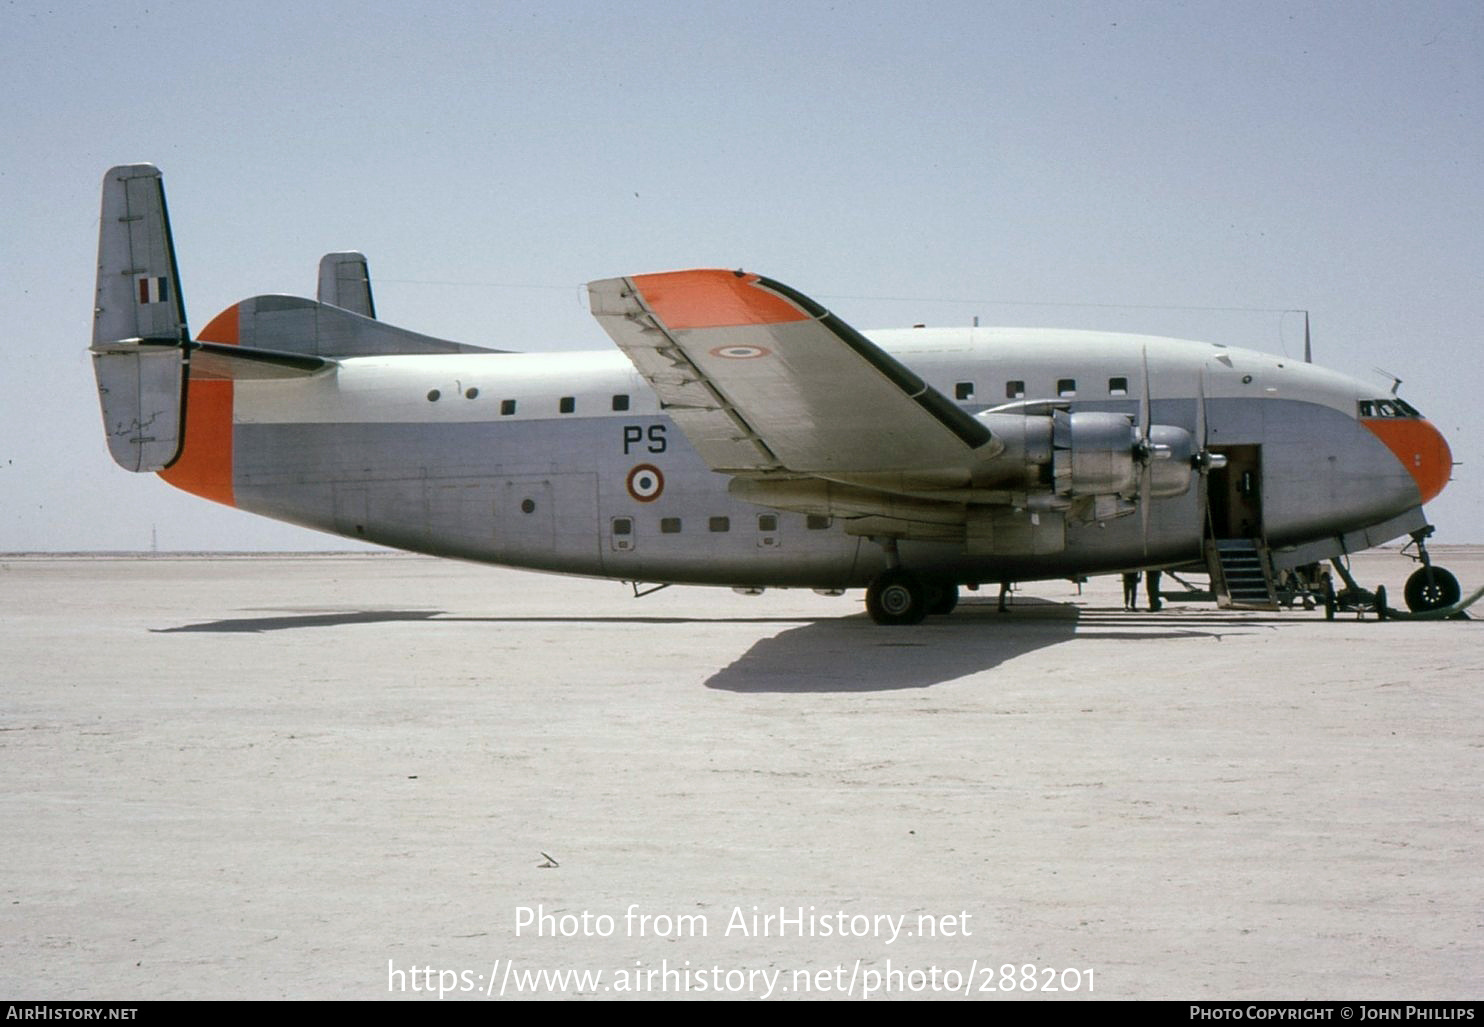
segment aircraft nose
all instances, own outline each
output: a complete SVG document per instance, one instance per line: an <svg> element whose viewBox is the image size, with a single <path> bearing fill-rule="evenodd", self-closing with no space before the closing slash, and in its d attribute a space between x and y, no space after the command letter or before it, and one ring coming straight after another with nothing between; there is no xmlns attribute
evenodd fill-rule
<svg viewBox="0 0 1484 1027"><path fill-rule="evenodd" d="M1368 419L1363 422L1391 451L1412 476L1418 487L1424 504L1439 495L1449 481L1453 462L1450 448L1441 433L1426 419L1379 418Z"/></svg>

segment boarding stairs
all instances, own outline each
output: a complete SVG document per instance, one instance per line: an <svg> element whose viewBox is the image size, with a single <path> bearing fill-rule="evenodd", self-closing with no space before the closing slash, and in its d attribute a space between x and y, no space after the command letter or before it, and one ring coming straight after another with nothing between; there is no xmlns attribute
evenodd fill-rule
<svg viewBox="0 0 1484 1027"><path fill-rule="evenodd" d="M1264 610L1278 610L1279 606L1267 547L1261 540L1248 538L1208 539L1207 560L1211 573L1212 589L1219 607Z"/></svg>

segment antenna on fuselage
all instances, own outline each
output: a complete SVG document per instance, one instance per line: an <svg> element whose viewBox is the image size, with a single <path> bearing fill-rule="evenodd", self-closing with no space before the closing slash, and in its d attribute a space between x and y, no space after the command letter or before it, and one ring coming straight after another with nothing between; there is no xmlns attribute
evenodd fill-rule
<svg viewBox="0 0 1484 1027"><path fill-rule="evenodd" d="M1304 361L1307 363L1312 363L1312 354L1310 328L1309 311L1304 310L1305 323L1304 346Z"/></svg>

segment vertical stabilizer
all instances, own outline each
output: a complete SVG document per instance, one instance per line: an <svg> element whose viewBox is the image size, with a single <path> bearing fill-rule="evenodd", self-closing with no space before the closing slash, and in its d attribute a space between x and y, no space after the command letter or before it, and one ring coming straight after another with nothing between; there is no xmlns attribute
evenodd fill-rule
<svg viewBox="0 0 1484 1027"><path fill-rule="evenodd" d="M131 471L156 471L170 464L180 452L185 372L183 343L189 338L160 173L152 165L130 165L111 168L103 183L92 349L106 435L111 455L122 466Z"/></svg>
<svg viewBox="0 0 1484 1027"><path fill-rule="evenodd" d="M363 253L349 251L326 254L319 263L318 302L335 306L369 318L375 318L374 305L367 261Z"/></svg>

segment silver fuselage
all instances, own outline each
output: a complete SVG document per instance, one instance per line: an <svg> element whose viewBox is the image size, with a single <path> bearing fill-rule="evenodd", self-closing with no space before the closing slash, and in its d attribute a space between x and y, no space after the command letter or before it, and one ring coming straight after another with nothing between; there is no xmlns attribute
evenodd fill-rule
<svg viewBox="0 0 1484 1027"><path fill-rule="evenodd" d="M225 383L230 400L214 399L215 416L230 418L229 490L201 490L186 476L164 472L173 483L249 511L356 539L432 554L556 572L650 582L829 588L863 587L887 566L884 548L844 530L844 518L781 511L743 501L696 454L624 355L616 350L586 353L464 354L346 358L333 373L303 379ZM1107 411L1137 416L1145 362L1153 422L1196 430L1198 394L1203 393L1209 448L1249 454L1247 489L1262 534L1282 567L1384 542L1422 525L1420 483L1357 408L1376 391L1363 382L1305 363L1252 351L1163 338L1054 330L975 328L875 332L869 338L973 414L1021 399L1053 398L1076 411ZM1046 579L1199 561L1210 520L1206 482L1184 494L1152 502L1148 515L1068 523L1062 550L1048 554L976 554L950 542L903 540L900 559L921 573L968 582ZM187 408L187 454L197 413L213 407L192 397ZM636 493L634 470L648 466L659 474Z"/></svg>

